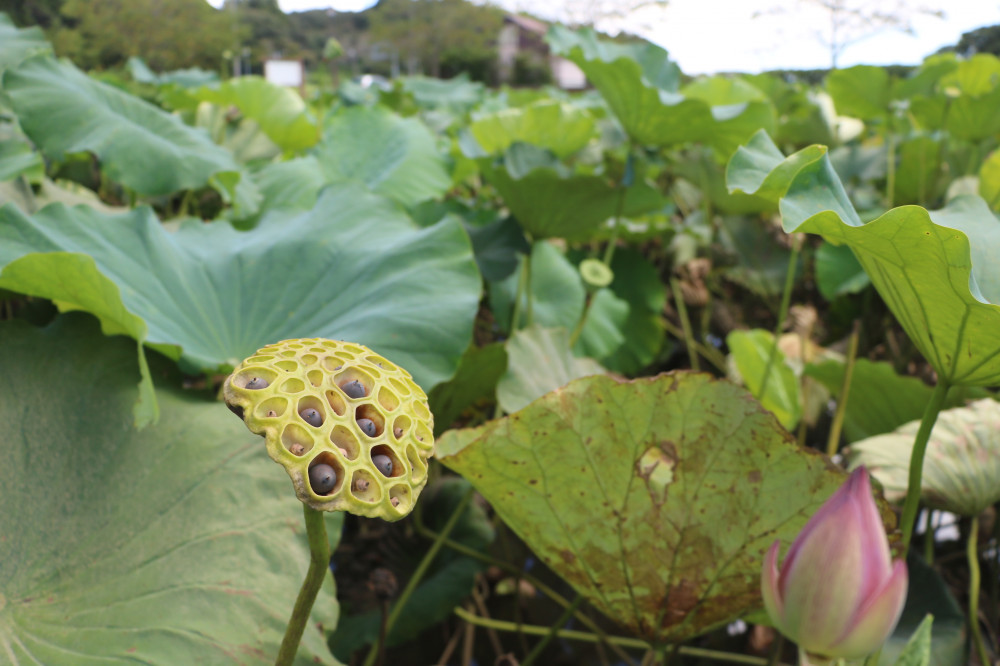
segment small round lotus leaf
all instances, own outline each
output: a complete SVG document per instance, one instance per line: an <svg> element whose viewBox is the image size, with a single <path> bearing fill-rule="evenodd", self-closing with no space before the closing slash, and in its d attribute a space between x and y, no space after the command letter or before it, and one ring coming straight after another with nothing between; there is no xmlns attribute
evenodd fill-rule
<svg viewBox="0 0 1000 666"><path fill-rule="evenodd" d="M346 511L363 516L397 520L409 513L427 480L426 463L433 450L433 417L428 408L427 397L408 372L359 344L313 338L289 340L266 346L242 362L226 380L223 391L227 406L242 417L249 430L265 437L268 455L287 470L299 499L316 510ZM390 478L375 463L386 449L392 451L398 460L410 460L424 465L401 465L402 472ZM405 416L412 425L399 434L375 424L391 420L385 404L392 406L392 420ZM353 399L355 410L334 410L327 396L338 395L342 389ZM316 480L310 483L310 470L324 470L328 467L335 472L330 490L324 482L317 493ZM236 378L257 375L276 378L262 386L240 386ZM307 407L298 412L289 408L280 414L266 407L284 399ZM354 379L342 387L344 374L375 378L370 391ZM365 488L358 489L355 482L338 483L337 479L365 479ZM409 486L410 492L399 492L401 485ZM368 479L381 488L369 489ZM297 424L304 421L313 427L307 429ZM312 446L300 439L310 437ZM355 422L356 414L366 415ZM390 496L390 480L394 490Z"/></svg>
<svg viewBox="0 0 1000 666"><path fill-rule="evenodd" d="M964 516L976 516L989 506L1000 500L1000 403L985 398L962 408L955 408L941 412L935 425L928 444L922 480L921 501L931 508L948 511ZM854 443L847 450L851 466L865 465L874 477L883 485L886 498L892 502L902 502L906 492L910 455L920 421L912 421L889 433L875 436Z"/></svg>

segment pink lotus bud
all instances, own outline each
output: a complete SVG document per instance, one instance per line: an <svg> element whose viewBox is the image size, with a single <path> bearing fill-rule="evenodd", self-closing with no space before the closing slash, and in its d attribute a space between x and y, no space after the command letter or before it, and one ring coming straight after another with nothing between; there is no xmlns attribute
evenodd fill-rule
<svg viewBox="0 0 1000 666"><path fill-rule="evenodd" d="M766 610L777 628L810 655L822 658L860 658L877 650L893 630L902 611L907 591L907 570L904 560L892 562L884 527L873 499L867 470L860 466L811 518L795 540L782 566L778 568L779 540L773 544L765 557L761 587Z"/></svg>

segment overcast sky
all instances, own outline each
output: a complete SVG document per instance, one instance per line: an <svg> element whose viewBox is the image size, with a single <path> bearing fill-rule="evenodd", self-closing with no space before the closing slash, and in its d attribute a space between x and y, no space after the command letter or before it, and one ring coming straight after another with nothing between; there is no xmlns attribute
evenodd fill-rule
<svg viewBox="0 0 1000 666"><path fill-rule="evenodd" d="M726 71L756 72L771 69L804 69L829 67L831 51L821 42L821 32L829 23L823 14L810 11L808 0L670 0L667 7L648 10L622 22L608 23L600 27L612 33L623 27L664 47L685 73L692 74ZM903 3L913 7L941 8L945 13L944 19L918 14L913 19L916 36L887 30L854 44L845 50L838 64L843 67L858 64L919 64L923 57L943 46L956 43L963 33L981 26L1000 24L1000 0L921 0ZM545 18L557 19L565 6L581 7L581 0L501 0L493 2L512 10L525 9ZM359 11L374 4L373 0L279 0L279 5L287 12L330 7L342 11ZM776 9L782 12L753 18L754 14ZM845 0L870 5L878 4L872 0ZM222 0L208 0L215 5L221 5ZM585 6L592 0L582 0Z"/></svg>

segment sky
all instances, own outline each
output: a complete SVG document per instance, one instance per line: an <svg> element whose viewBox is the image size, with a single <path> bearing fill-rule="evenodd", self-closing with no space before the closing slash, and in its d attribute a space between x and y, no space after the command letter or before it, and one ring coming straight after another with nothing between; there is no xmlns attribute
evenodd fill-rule
<svg viewBox="0 0 1000 666"><path fill-rule="evenodd" d="M815 8L816 0L670 0L666 6L642 10L625 19L606 20L597 27L613 34L622 29L638 34L665 48L686 74L698 74L725 71L756 72L774 69L809 69L830 67L830 48L824 44L823 29L829 26L829 15ZM925 56L944 46L957 43L962 33L984 26L1000 24L1000 0L844 0L846 5L903 7L911 10L914 35L892 30L884 30L846 47L838 61L838 66L845 67L857 64L919 64ZM513 10L527 10L543 19L556 20L568 14L578 16L580 8L592 5L595 0L492 0L494 4ZM373 0L279 0L279 6L287 12L330 7L340 11L359 11L374 4ZM924 7L944 11L944 19L915 11ZM208 0L219 6L223 0Z"/></svg>

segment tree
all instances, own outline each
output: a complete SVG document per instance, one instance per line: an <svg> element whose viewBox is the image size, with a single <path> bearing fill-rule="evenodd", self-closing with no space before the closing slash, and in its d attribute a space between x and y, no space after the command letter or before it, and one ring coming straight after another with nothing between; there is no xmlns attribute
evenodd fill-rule
<svg viewBox="0 0 1000 666"><path fill-rule="evenodd" d="M755 17L773 15L796 15L800 24L813 25L825 18L827 24L824 28L815 31L817 38L831 52L831 69L836 69L838 61L844 50L854 44L887 30L899 31L914 35L914 19L921 15L943 18L943 11L921 6L915 6L908 0L799 0L793 7L778 6L755 13Z"/></svg>
<svg viewBox="0 0 1000 666"><path fill-rule="evenodd" d="M83 68L105 68L121 66L133 55L141 57L154 69L167 70L193 66L218 69L223 52L233 46L235 40L234 23L229 13L214 9L203 0L103 0L96 2L85 0L65 0L60 10L59 25L51 30L49 36L58 55L68 57Z"/></svg>
<svg viewBox="0 0 1000 666"><path fill-rule="evenodd" d="M442 60L447 53L453 61L457 53L476 61L484 54L495 54L495 43L503 24L503 13L498 8L477 6L465 0L381 0L371 11L371 37L373 42L386 44L397 51L410 74L425 72L435 76L440 74Z"/></svg>
<svg viewBox="0 0 1000 666"><path fill-rule="evenodd" d="M958 43L954 46L942 48L939 52L951 51L965 57L970 57L978 53L989 53L1000 56L1000 25L993 25L980 28L963 34Z"/></svg>

